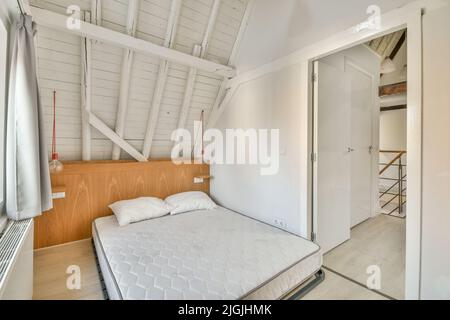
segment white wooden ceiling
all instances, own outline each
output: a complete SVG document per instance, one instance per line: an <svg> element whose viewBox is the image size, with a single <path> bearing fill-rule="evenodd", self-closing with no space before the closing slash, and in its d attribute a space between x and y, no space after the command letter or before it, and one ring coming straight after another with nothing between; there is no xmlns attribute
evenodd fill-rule
<svg viewBox="0 0 450 320"><path fill-rule="evenodd" d="M53 90L57 91L57 148L62 160L82 160L81 80L82 76L81 53L81 37L62 31L38 26L38 74L41 96L44 107L49 147L51 142L52 104ZM123 138L140 152L142 151L158 77L161 60L154 56L135 53L131 69L130 87ZM124 49L93 40L92 49L92 112L112 130L116 129ZM173 144L170 140L171 133L178 127L181 109L186 91L189 67L170 62L168 75L162 97L150 154L150 158L162 158L169 157ZM225 65L230 64L230 57L235 49L238 36L245 26L243 21L249 0L221 0L218 12L204 58ZM194 45L202 45L213 8L214 0L182 0L177 29L173 49L189 54L193 53ZM140 0L135 37L160 45L164 45L171 9L172 0ZM188 110L186 128L192 131L194 121L199 119L203 109L207 120L218 97L220 87L224 79L218 75L199 70L194 85L193 95ZM127 17L129 0L102 0L100 26L126 34ZM106 137L91 126L91 160L112 160L113 143ZM30 0L31 5L66 15L68 5L77 5L84 11L91 11L91 0ZM122 151L121 159L130 159L129 155Z"/></svg>
<svg viewBox="0 0 450 320"><path fill-rule="evenodd" d="M370 48L380 55L381 59L383 60L390 56L396 47L402 37L402 35L406 32L405 30L401 30L373 40L366 44L370 47Z"/></svg>

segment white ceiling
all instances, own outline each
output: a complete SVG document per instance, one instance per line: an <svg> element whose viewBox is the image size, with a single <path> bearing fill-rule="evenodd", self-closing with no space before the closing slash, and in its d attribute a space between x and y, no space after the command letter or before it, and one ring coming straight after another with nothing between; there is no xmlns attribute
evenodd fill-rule
<svg viewBox="0 0 450 320"><path fill-rule="evenodd" d="M241 52L237 66L240 73L269 62L331 36L337 31L344 30L363 21L367 18L366 10L369 5L378 5L383 13L415 1L413 0L282 0L257 0L250 21L248 29L241 48Z"/></svg>

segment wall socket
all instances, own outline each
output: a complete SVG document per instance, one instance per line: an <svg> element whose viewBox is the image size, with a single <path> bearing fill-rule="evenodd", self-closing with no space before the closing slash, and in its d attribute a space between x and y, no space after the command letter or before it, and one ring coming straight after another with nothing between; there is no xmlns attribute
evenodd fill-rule
<svg viewBox="0 0 450 320"><path fill-rule="evenodd" d="M287 226L286 221L284 219L278 218L274 218L274 222L276 226L282 228L286 228Z"/></svg>

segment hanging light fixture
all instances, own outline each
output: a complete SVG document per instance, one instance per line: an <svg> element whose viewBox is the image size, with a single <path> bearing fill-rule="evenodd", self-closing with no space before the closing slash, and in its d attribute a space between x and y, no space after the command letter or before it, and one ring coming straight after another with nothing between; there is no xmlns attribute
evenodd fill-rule
<svg viewBox="0 0 450 320"><path fill-rule="evenodd" d="M381 68L381 74L386 74L390 73L395 72L397 68L394 62L390 58L386 58L382 63Z"/></svg>
<svg viewBox="0 0 450 320"><path fill-rule="evenodd" d="M49 166L50 171L52 174L61 172L63 169L63 165L61 161L59 161L59 157L57 152L56 151L56 91L54 91L53 94L53 125L52 146L52 151L51 156L52 160L50 161Z"/></svg>

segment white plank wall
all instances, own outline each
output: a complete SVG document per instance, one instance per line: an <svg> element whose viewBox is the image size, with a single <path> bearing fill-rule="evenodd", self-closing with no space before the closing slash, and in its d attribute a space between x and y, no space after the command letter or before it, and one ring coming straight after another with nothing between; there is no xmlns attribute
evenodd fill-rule
<svg viewBox="0 0 450 320"><path fill-rule="evenodd" d="M48 143L51 144L52 104L52 91L57 90L57 147L62 160L81 160L81 140L80 83L81 71L80 50L82 41L79 37L39 26L38 39L38 57L41 92L46 119ZM92 48L92 112L111 129L115 130L119 97L123 49L94 41ZM158 58L137 53L132 68L124 140L141 152L160 62ZM171 63L163 96L150 156L152 158L160 158L169 157L173 144L170 140L171 132L177 128L188 76L189 68L182 65ZM222 0L205 58L223 64L227 64L238 34L248 0ZM194 45L200 45L207 27L213 1L207 0L183 0L174 48L185 53L192 54ZM170 0L141 0L137 28L135 36L159 45L163 45L171 4ZM193 122L200 119L201 110L205 110L205 117L208 118L223 79L219 76L202 71L198 71L188 115L186 128L193 131ZM125 34L128 8L128 0L102 0L102 26ZM89 11L91 7L91 0L30 0L31 5L65 14L67 6L75 4L80 6L81 10ZM92 160L107 160L111 158L113 143L96 129L92 128ZM122 152L122 158L129 159L127 152Z"/></svg>

